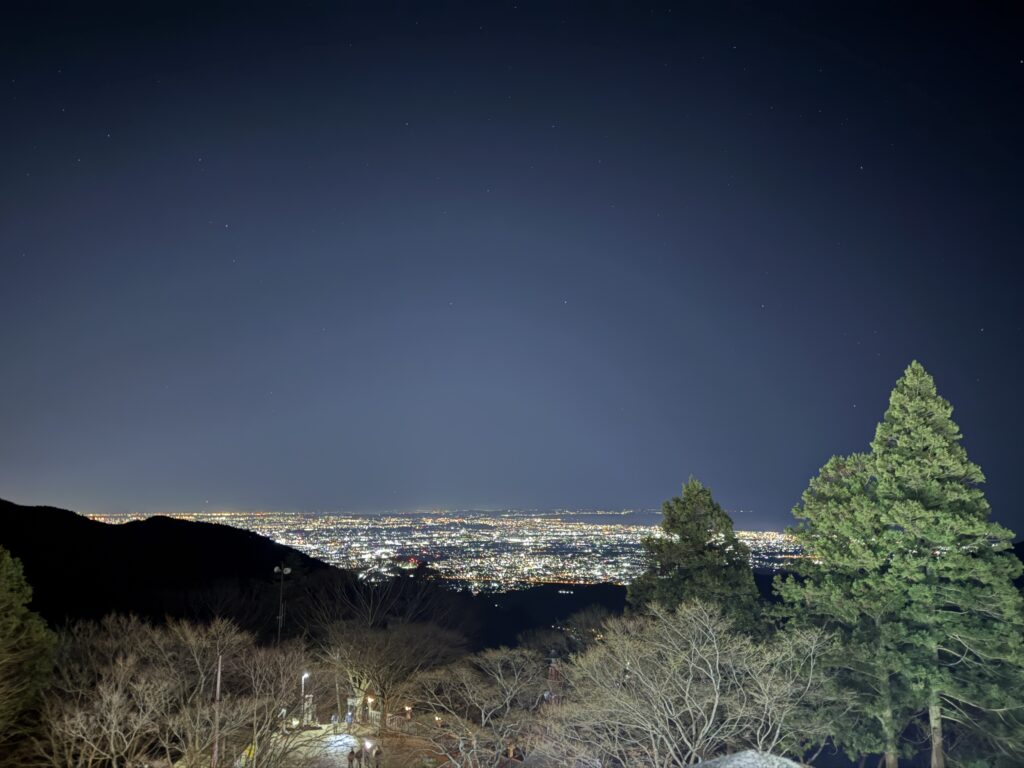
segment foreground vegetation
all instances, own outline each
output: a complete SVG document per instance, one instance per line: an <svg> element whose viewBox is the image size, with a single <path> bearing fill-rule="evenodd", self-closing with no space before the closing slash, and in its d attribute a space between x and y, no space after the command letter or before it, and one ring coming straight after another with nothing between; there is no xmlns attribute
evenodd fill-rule
<svg viewBox="0 0 1024 768"><path fill-rule="evenodd" d="M647 540L650 568L630 589L630 610L621 618L592 610L575 615L560 628L523 635L518 647L469 652L470 644L435 593L409 582L370 586L347 580L320 583L303 616L304 636L266 643L229 621L169 621L156 626L126 616L75 624L52 636L27 608L30 594L16 561L0 550L0 746L12 764L78 768L127 768L144 764L290 766L316 761L300 728L307 720L352 714L381 739L405 740L423 757L458 768L497 766L524 755L552 765L671 767L747 748L807 759L841 750L862 766L874 755L890 768L925 750L932 765L1013 766L1023 761L1024 604L1014 584L1022 565L1009 549L1013 534L990 521L979 468L968 460L949 406L922 367L914 362L900 379L868 453L830 459L803 495L794 531L807 554L787 577L776 579L776 604L762 601L728 515L696 479L664 506L663 535Z"/></svg>

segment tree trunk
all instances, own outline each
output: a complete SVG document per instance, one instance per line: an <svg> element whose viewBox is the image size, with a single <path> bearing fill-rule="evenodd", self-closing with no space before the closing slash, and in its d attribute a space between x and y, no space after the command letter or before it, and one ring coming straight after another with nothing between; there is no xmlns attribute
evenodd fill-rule
<svg viewBox="0 0 1024 768"><path fill-rule="evenodd" d="M892 713L891 695L888 674L883 674L880 687L883 700L883 713L881 717L882 734L884 741L884 751L883 756L886 768L898 768L898 759L894 718Z"/></svg>
<svg viewBox="0 0 1024 768"><path fill-rule="evenodd" d="M931 768L945 768L943 745L942 720L941 706L937 694L933 691L930 695L928 709L931 743Z"/></svg>
<svg viewBox="0 0 1024 768"><path fill-rule="evenodd" d="M343 710L342 705L340 680L337 671L335 671L334 679L334 683L336 698L336 713L339 721L343 721L346 713L347 713L347 707Z"/></svg>

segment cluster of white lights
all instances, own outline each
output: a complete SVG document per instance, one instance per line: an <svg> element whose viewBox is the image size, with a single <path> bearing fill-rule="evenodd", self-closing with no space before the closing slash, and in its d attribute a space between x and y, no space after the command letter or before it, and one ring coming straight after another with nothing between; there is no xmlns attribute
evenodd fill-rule
<svg viewBox="0 0 1024 768"><path fill-rule="evenodd" d="M467 587L474 591L505 591L545 583L580 584L607 583L628 584L646 568L642 539L662 534L659 526L631 522L630 513L618 513L616 523L607 523L608 513L602 513L600 522L592 522L587 514L562 511L555 513L469 513L434 511L428 513L379 515L225 512L171 515L185 519L215 521L256 532L337 566L359 571L363 579L376 580L404 573L420 562L427 562L438 576L457 587ZM790 537L777 532L739 531L736 535L750 548L752 565L764 568L779 567L787 559L800 554ZM93 516L106 522L125 521L125 517Z"/></svg>

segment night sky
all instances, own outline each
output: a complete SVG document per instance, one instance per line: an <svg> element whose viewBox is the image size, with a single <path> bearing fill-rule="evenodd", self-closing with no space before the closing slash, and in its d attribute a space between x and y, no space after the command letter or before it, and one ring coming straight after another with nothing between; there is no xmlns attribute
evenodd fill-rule
<svg viewBox="0 0 1024 768"><path fill-rule="evenodd" d="M1024 245L1024 22L1010 4L917 5L927 16L881 3L696 4L513 2L320 4L77 3L68 5L4 2L0 17L0 497L94 512L247 509L374 511L434 507L656 507L692 474L710 486L741 528L784 527L808 480L832 454L866 449L897 377L915 357L934 375L984 472L995 517L1024 534L1024 510L1017 497L1023 421L1021 256Z"/></svg>

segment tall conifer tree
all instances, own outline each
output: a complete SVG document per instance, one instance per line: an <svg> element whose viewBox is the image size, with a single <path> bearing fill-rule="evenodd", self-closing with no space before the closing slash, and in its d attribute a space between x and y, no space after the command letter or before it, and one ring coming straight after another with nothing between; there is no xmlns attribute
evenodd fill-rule
<svg viewBox="0 0 1024 768"><path fill-rule="evenodd" d="M760 613L760 599L750 565L750 550L736 538L731 518L713 498L710 490L692 477L683 488L682 494L663 503L662 536L650 537L643 541L649 563L647 572L632 583L628 593L630 604L639 609L654 602L671 609L687 600L694 599L718 603L734 617L740 626L751 626Z"/></svg>
<svg viewBox="0 0 1024 768"><path fill-rule="evenodd" d="M852 719L838 739L854 751L884 751L889 768L896 766L900 736L909 721L922 716L930 739L932 768L945 768L946 725L971 740L992 755L1001 754L1016 766L1024 756L1024 645L1024 602L1013 582L1021 573L1021 563L1009 549L1013 533L989 520L990 509L979 486L985 480L979 468L968 460L950 404L937 394L933 379L914 361L897 383L868 455L831 459L811 483L795 513L804 522L793 531L808 556L794 567L798 578L776 581L791 620L830 625L838 630L843 648L835 667L837 681L849 691Z"/></svg>
<svg viewBox="0 0 1024 768"><path fill-rule="evenodd" d="M906 709L900 675L902 660L898 650L902 627L898 620L905 602L904 587L887 576L889 554L895 545L895 533L882 527L872 474L871 456L863 454L831 458L811 482L794 514L802 523L790 530L806 556L792 565L793 576L776 578L776 589L783 600L782 613L793 623L828 627L838 635L837 652L827 661L833 681L845 692L844 709L835 717L840 726L834 740L852 756L882 752L887 768L897 768L900 735L914 712Z"/></svg>
<svg viewBox="0 0 1024 768"><path fill-rule="evenodd" d="M6 751L5 741L17 735L24 712L32 706L50 671L54 638L39 615L29 609L28 605L31 599L31 589L24 577L21 562L0 546L0 752Z"/></svg>
<svg viewBox="0 0 1024 768"><path fill-rule="evenodd" d="M949 403L938 395L932 378L916 360L909 366L891 394L889 406L871 444L877 498L885 530L894 536L888 578L906 586L906 605L901 616L907 632L903 648L908 684L920 694L927 714L932 768L945 766L943 726L948 722L964 727L992 720L986 731L1021 758L1017 721L1021 713L1024 678L1024 604L1013 582L1021 573L1021 563L1010 550L1013 533L989 520L990 508L979 485L985 480L980 468L968 459Z"/></svg>

